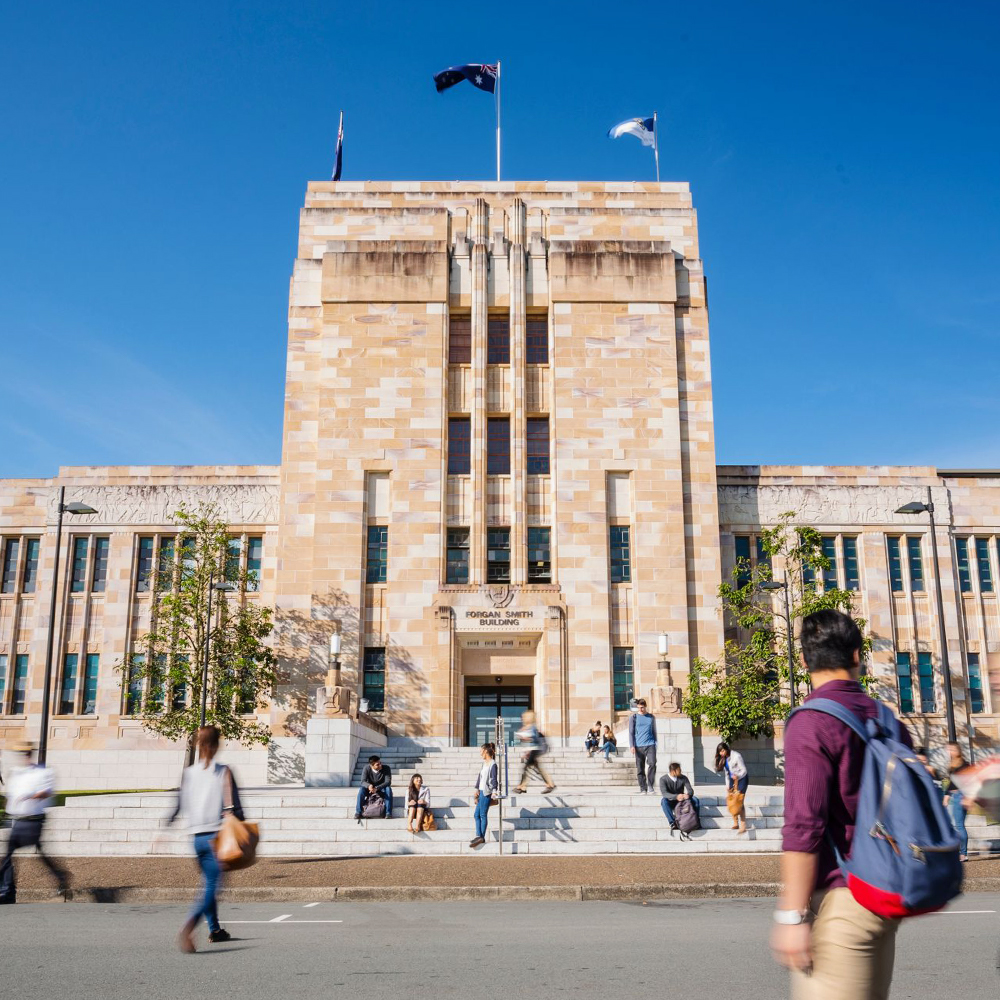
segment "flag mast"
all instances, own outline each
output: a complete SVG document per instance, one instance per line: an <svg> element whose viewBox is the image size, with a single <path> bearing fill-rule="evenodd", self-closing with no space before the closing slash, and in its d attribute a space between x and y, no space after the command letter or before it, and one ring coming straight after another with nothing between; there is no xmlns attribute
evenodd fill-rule
<svg viewBox="0 0 1000 1000"><path fill-rule="evenodd" d="M496 179L498 183L501 178L501 126L500 103L500 80L501 64L498 58L497 67L497 75L495 91L496 127Z"/></svg>
<svg viewBox="0 0 1000 1000"><path fill-rule="evenodd" d="M654 110L653 123L654 153L656 172L656 180L658 184L660 180L658 152L658 137L657 116L657 112Z"/></svg>

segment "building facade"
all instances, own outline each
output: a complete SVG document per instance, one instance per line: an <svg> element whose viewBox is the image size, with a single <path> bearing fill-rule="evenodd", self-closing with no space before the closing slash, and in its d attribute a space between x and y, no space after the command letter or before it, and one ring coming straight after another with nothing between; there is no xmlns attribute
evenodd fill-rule
<svg viewBox="0 0 1000 1000"><path fill-rule="evenodd" d="M900 706L928 738L941 731L944 687L931 545L937 545L952 684L961 732L983 747L998 739L990 681L1000 673L1000 630L993 584L1000 572L1000 474L908 469L716 468L705 283L690 192L685 184L537 183L314 183L308 189L291 285L282 466L62 469L54 479L0 482L0 740L38 738L51 589L57 583L50 757L68 787L154 787L175 784L183 750L145 734L134 715L136 697L115 668L148 625L159 559L173 557L171 511L202 500L219 504L257 586L229 598L274 606L281 679L268 706L257 713L275 735L271 747L232 754L248 784L302 779L305 767L304 737L328 663L331 633L341 635L342 680L362 712L393 737L434 745L476 744L504 717L534 709L551 740L575 741L596 718L623 723L631 696L660 691L658 637L667 635L674 684L682 686L693 657L718 658L725 635L716 590L740 554L754 559L756 535L789 509L821 532L839 585L855 590L876 642L871 664L884 697ZM98 513L66 517L58 581L53 580L58 487ZM924 516L894 513L905 502L926 500L929 487L940 526L933 541Z"/></svg>

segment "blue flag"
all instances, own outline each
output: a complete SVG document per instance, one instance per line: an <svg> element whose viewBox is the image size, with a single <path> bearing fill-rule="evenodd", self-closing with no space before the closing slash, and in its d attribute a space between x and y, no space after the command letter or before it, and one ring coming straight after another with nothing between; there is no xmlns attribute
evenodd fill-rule
<svg viewBox="0 0 1000 1000"><path fill-rule="evenodd" d="M342 162L343 130L343 112L341 111L340 116L340 120L338 132L336 149L335 164L332 176L332 181L337 181L341 180Z"/></svg>
<svg viewBox="0 0 1000 1000"><path fill-rule="evenodd" d="M434 75L434 80L438 94L466 79L476 87L490 93L495 93L498 73L498 65L482 64L468 64L451 67Z"/></svg>
<svg viewBox="0 0 1000 1000"><path fill-rule="evenodd" d="M608 137L616 139L625 134L629 134L639 138L644 146L655 146L654 118L634 118L621 122L608 131Z"/></svg>

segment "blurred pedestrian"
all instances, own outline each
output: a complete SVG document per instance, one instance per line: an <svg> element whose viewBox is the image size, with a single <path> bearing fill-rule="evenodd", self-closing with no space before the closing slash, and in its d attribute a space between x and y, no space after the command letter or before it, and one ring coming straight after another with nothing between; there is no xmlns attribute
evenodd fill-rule
<svg viewBox="0 0 1000 1000"><path fill-rule="evenodd" d="M968 857L968 836L965 820L970 802L955 785L954 778L955 773L964 769L967 764L958 742L949 742L946 747L949 756L947 773L942 782L942 786L945 794L944 802L960 842L960 859L965 862Z"/></svg>
<svg viewBox="0 0 1000 1000"><path fill-rule="evenodd" d="M647 711L647 702L641 698L636 701L637 711L629 717L629 743L636 760L637 778L640 791L644 795L647 791L655 792L657 737L655 716Z"/></svg>
<svg viewBox="0 0 1000 1000"><path fill-rule="evenodd" d="M485 843L488 821L488 812L497 794L499 786L498 775L498 766L495 760L496 754L496 745L490 741L481 745L480 752L483 763L475 783L474 799L475 835L469 846L480 847Z"/></svg>
<svg viewBox="0 0 1000 1000"><path fill-rule="evenodd" d="M683 775L680 763L674 762L669 764L668 775L661 777L659 787L661 798L661 807L670 825L671 837L678 827L674 811L679 802L690 800L695 810L696 814L700 814L700 803L687 776Z"/></svg>
<svg viewBox="0 0 1000 1000"><path fill-rule="evenodd" d="M715 767L717 772L724 772L727 786L727 795L739 795L735 800L738 806L735 812L730 808L733 819L733 829L738 830L739 834L747 833L745 798L749 782L748 772L744 759L738 751L732 750L726 742L720 742L716 747Z"/></svg>
<svg viewBox="0 0 1000 1000"><path fill-rule="evenodd" d="M549 794L556 788L541 764L540 758L547 750L547 742L544 736L537 728L534 711L527 711L522 714L522 728L515 734L522 751L522 772L515 790L523 794L527 791L526 784L529 772L534 770L545 783L544 794Z"/></svg>
<svg viewBox="0 0 1000 1000"><path fill-rule="evenodd" d="M605 726L602 735L602 744L599 749L605 754L605 763L610 763L610 758L612 753L617 754L617 741L613 732L609 726Z"/></svg>
<svg viewBox="0 0 1000 1000"><path fill-rule="evenodd" d="M33 747L29 744L20 744L13 748L20 765L8 774L5 786L7 814L13 821L0 871L0 904L12 904L16 902L16 883L12 857L17 850L28 847L34 847L44 863L57 881L60 895L65 896L69 890L69 877L67 872L43 851L41 843L46 814L54 789L54 773L50 768L32 761Z"/></svg>
<svg viewBox="0 0 1000 1000"><path fill-rule="evenodd" d="M430 808L430 791L428 786L424 785L422 775L415 773L409 782L407 797L407 830L412 833L422 832L422 825L425 814Z"/></svg>

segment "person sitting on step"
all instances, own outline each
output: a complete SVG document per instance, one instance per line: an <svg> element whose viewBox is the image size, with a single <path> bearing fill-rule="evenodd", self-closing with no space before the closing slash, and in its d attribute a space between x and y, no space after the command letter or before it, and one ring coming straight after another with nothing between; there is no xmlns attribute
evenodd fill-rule
<svg viewBox="0 0 1000 1000"><path fill-rule="evenodd" d="M605 726L602 735L602 744L599 749L605 754L605 763L610 763L610 758L612 753L617 754L617 741L613 732L609 726Z"/></svg>
<svg viewBox="0 0 1000 1000"><path fill-rule="evenodd" d="M361 787L358 793L356 809L354 819L360 820L364 809L370 797L378 795L385 801L385 819L391 818L393 802L391 783L391 768L387 765L382 763L378 755L371 755L363 773Z"/></svg>
<svg viewBox="0 0 1000 1000"><path fill-rule="evenodd" d="M601 743L602 725L600 720L597 721L588 731L585 740L585 748L589 757L592 757L595 751L600 747Z"/></svg>
<svg viewBox="0 0 1000 1000"><path fill-rule="evenodd" d="M675 819L674 810L678 802L690 799L695 809L696 813L700 813L700 803L689 780L682 772L681 765L676 762L671 762L668 769L668 775L661 777L659 784L662 810L670 825L671 835L679 829Z"/></svg>
<svg viewBox="0 0 1000 1000"><path fill-rule="evenodd" d="M422 832L422 826L425 814L430 809L430 800L429 787L423 783L422 775L415 773L410 780L407 796L407 830L412 833Z"/></svg>

